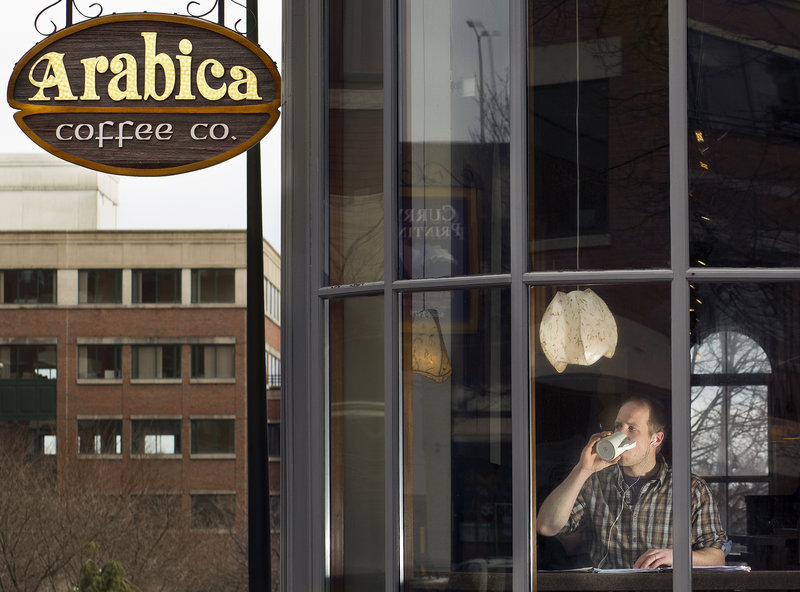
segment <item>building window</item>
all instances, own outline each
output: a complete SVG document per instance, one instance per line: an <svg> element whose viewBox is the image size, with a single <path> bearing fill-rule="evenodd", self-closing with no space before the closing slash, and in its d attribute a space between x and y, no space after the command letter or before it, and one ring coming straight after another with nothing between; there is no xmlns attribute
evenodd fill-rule
<svg viewBox="0 0 800 592"><path fill-rule="evenodd" d="M42 449L42 455L53 456L57 454L57 438L55 434L44 434L42 437L42 441L41 445Z"/></svg>
<svg viewBox="0 0 800 592"><path fill-rule="evenodd" d="M38 378L57 379L56 345L8 345L0 347L0 378L9 379L25 379Z"/></svg>
<svg viewBox="0 0 800 592"><path fill-rule="evenodd" d="M193 269L191 273L191 303L231 303L235 302L235 269Z"/></svg>
<svg viewBox="0 0 800 592"><path fill-rule="evenodd" d="M267 375L267 386L274 387L280 387L280 359L268 352L266 353Z"/></svg>
<svg viewBox="0 0 800 592"><path fill-rule="evenodd" d="M164 304L181 303L181 274L179 269L138 269L132 271L132 303L160 303Z"/></svg>
<svg viewBox="0 0 800 592"><path fill-rule="evenodd" d="M131 453L141 455L172 455L181 453L181 419L139 419L131 421L132 433Z"/></svg>
<svg viewBox="0 0 800 592"><path fill-rule="evenodd" d="M276 322L280 324L280 291L273 283L266 279L265 278L264 283L265 314Z"/></svg>
<svg viewBox="0 0 800 592"><path fill-rule="evenodd" d="M131 350L132 360L132 379L181 379L181 345L134 345Z"/></svg>
<svg viewBox="0 0 800 592"><path fill-rule="evenodd" d="M78 420L78 455L120 455L122 446L122 420L116 419L93 419L89 420Z"/></svg>
<svg viewBox="0 0 800 592"><path fill-rule="evenodd" d="M207 378L235 378L235 350L234 345L193 345L191 348L191 377L200 379Z"/></svg>
<svg viewBox="0 0 800 592"><path fill-rule="evenodd" d="M80 270L78 278L79 280L79 289L78 300L80 304L119 304L122 300L121 296L122 274L120 269L97 269L95 270Z"/></svg>
<svg viewBox="0 0 800 592"><path fill-rule="evenodd" d="M191 494L191 529L232 529L235 525L235 494Z"/></svg>
<svg viewBox="0 0 800 592"><path fill-rule="evenodd" d="M771 370L766 352L755 340L741 333L730 331L721 331L708 336L692 348L692 400L691 407L692 429L692 471L711 483L718 498L726 532L735 535L745 535L747 531L746 500L748 496L768 494L769 443L768 387Z"/></svg>
<svg viewBox="0 0 800 592"><path fill-rule="evenodd" d="M277 459L280 458L280 446L281 442L280 433L280 422L267 422L267 434L268 452L269 458L273 458Z"/></svg>
<svg viewBox="0 0 800 592"><path fill-rule="evenodd" d="M136 493L131 496L131 510L138 524L149 524L161 531L165 529L171 530L180 528L184 520L181 509L181 495L176 493Z"/></svg>
<svg viewBox="0 0 800 592"><path fill-rule="evenodd" d="M235 419L191 419L191 454L235 454Z"/></svg>
<svg viewBox="0 0 800 592"><path fill-rule="evenodd" d="M83 345L78 347L78 379L121 379L121 345Z"/></svg>
<svg viewBox="0 0 800 592"><path fill-rule="evenodd" d="M5 270L0 272L0 295L3 304L50 304L56 302L56 275L55 270Z"/></svg>

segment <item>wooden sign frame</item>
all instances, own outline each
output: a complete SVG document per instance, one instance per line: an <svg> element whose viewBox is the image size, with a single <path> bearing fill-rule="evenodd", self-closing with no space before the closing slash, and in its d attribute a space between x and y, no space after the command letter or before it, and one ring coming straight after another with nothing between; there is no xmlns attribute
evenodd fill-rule
<svg viewBox="0 0 800 592"><path fill-rule="evenodd" d="M91 19L59 31L30 49L18 62L9 81L7 99L16 112L13 117L24 133L43 149L69 162L107 173L136 176L160 176L182 173L212 166L246 151L260 141L277 123L281 99L281 81L275 62L257 45L235 31L205 20L190 17L152 13L125 13Z"/></svg>

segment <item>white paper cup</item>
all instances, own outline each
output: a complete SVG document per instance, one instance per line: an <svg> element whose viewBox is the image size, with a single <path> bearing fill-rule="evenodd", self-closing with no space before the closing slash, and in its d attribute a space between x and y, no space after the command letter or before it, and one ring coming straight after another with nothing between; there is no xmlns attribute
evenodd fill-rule
<svg viewBox="0 0 800 592"><path fill-rule="evenodd" d="M598 441L596 445L596 451L601 458L606 461L610 461L620 455L627 450L634 448L637 444L627 438L624 433L619 431Z"/></svg>

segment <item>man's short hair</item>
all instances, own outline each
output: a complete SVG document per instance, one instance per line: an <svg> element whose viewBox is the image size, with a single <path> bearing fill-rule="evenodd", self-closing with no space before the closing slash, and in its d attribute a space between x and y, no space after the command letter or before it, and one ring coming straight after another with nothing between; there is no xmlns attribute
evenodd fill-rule
<svg viewBox="0 0 800 592"><path fill-rule="evenodd" d="M647 407L649 410L648 426L651 434L662 432L666 435L667 431L667 417L665 408L658 402L646 397L638 395L632 395L625 398L620 407L628 402Z"/></svg>

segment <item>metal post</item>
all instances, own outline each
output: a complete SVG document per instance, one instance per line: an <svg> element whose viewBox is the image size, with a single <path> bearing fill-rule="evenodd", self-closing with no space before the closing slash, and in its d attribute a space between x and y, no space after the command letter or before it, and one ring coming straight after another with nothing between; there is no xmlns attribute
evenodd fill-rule
<svg viewBox="0 0 800 592"><path fill-rule="evenodd" d="M247 448L248 470L248 548L249 592L269 592L271 588L271 550L269 513L268 445L266 435L267 424L264 310L262 206L260 148L258 143L247 151L247 231L246 235L247 267ZM258 44L258 25L257 0L247 0L247 39ZM224 19L224 11L220 5L219 16Z"/></svg>

